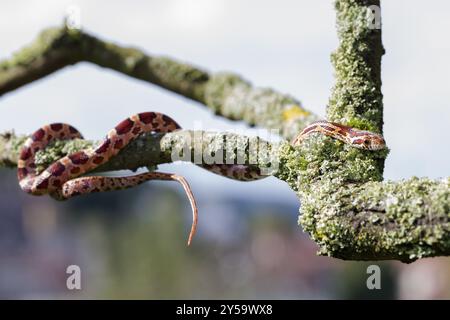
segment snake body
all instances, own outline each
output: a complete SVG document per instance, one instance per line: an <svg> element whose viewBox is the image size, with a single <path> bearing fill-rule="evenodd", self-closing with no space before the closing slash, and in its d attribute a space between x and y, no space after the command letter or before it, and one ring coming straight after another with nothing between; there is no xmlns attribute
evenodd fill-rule
<svg viewBox="0 0 450 320"><path fill-rule="evenodd" d="M82 139L80 132L71 125L62 123L55 123L44 126L33 133L22 146L18 162L18 169L17 173L20 186L23 191L35 195L41 195L48 194L54 198L62 200L83 194L130 188L150 180L174 180L181 183L190 201L193 215L193 222L188 242L189 245L196 230L197 220L197 207L194 197L187 181L181 176L175 174L159 172L150 172L124 177L86 176L80 177L107 162L128 144L142 133L149 132L171 132L181 128L172 118L161 113L153 112L144 112L132 116L122 121L110 131L97 147L70 154L56 161L39 174L36 169L35 156L38 151L45 149L48 144L56 140ZM368 131L357 130L347 126L326 121L318 121L306 127L293 141L294 146L299 145L305 137L315 132L319 132L340 140L355 147L368 150L378 150L384 148L384 140L382 136ZM258 180L267 176L260 175L259 168L236 164L202 164L201 167L218 174L234 179L244 181Z"/></svg>
<svg viewBox="0 0 450 320"><path fill-rule="evenodd" d="M303 129L292 142L292 145L297 146L308 136L314 133L318 132L344 142L345 143L351 146L359 149L375 151L385 148L385 141L382 135L370 131L360 130L344 125L333 122L322 120L312 123Z"/></svg>

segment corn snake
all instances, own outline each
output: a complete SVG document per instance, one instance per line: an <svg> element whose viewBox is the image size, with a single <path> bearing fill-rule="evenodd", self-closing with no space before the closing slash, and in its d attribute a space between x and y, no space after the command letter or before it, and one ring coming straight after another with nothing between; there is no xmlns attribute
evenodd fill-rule
<svg viewBox="0 0 450 320"><path fill-rule="evenodd" d="M160 172L148 172L126 177L82 176L107 162L134 139L144 132L171 132L182 128L174 120L166 115L155 112L144 112L132 116L124 120L111 130L98 146L67 155L56 161L39 174L36 169L35 156L38 151L43 150L53 141L58 140L83 139L81 133L69 124L55 123L44 126L33 133L25 142L20 151L17 174L20 186L23 191L35 195L41 195L48 194L54 198L60 200L68 199L77 195L130 188L150 180L169 180L178 181L183 187L191 204L193 220L188 240L189 246L196 231L198 219L197 205L191 189L184 177L175 174ZM361 149L372 150L378 150L384 148L384 140L381 135L326 121L318 121L307 126L291 143L296 147L307 136L315 132L319 132ZM264 178L257 169L244 165L213 164L209 165L203 164L202 167L210 171L236 180L249 181Z"/></svg>
<svg viewBox="0 0 450 320"><path fill-rule="evenodd" d="M292 146L297 146L309 135L316 132L326 135L341 141L355 148L374 151L384 149L386 144L382 135L369 131L361 130L333 122L322 120L312 123L303 129L292 142Z"/></svg>

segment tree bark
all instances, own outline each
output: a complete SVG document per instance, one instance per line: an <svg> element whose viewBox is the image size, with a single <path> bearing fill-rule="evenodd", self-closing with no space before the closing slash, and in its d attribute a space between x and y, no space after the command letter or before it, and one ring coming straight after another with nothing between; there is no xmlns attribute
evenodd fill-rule
<svg viewBox="0 0 450 320"><path fill-rule="evenodd" d="M403 181L383 181L383 167L389 150L375 151L359 150L325 136L314 135L295 148L288 143L266 144L269 156L261 157L255 165L260 169L278 165L269 173L288 183L298 195L301 202L299 223L320 247L319 254L349 260L382 260L387 259L411 262L423 257L450 255L450 178L435 180L414 177ZM255 88L237 75L224 73L213 74L166 57L152 57L135 48L125 48L106 42L80 31L71 31L64 28L53 28L43 32L34 44L18 53L15 57L0 64L0 96L68 65L82 61L87 61L157 85L203 104L213 110L217 115L270 129L279 129L280 136L290 139L317 117L304 109L296 99L269 89ZM358 128L382 133L383 111L381 84L381 58L384 52L381 40L381 29L369 29L368 12L371 5L380 6L379 0L335 0L340 45L332 57L336 75L336 81L327 110L327 119ZM163 135L145 135L136 140L98 171L129 169L171 162L177 145L173 140L184 133L192 137L194 132L184 131ZM65 154L91 146L96 142L84 141L59 142L38 155L38 164L43 168ZM0 166L16 166L18 149L26 138L11 133L0 135ZM217 152L226 147L219 142L237 138L216 132L217 144L207 139L193 139L194 143ZM234 156L243 151L248 152L248 148L239 144L229 150ZM187 151L195 156L193 145ZM252 155L247 153L247 161Z"/></svg>
<svg viewBox="0 0 450 320"><path fill-rule="evenodd" d="M97 38L85 32L78 30L70 30L63 26L58 28L51 28L44 30L32 44L16 53L13 57L0 63L0 96L38 79L48 75L62 68L83 61L87 61L99 66L115 70L128 76L148 82L198 102L206 106L218 115L234 120L242 120L249 124L272 129L280 130L280 134L286 138L291 139L299 130L312 121L317 120L317 116L304 109L299 101L288 95L280 93L270 89L253 87L249 82L232 73L220 73L212 74L189 64L183 63L167 57L151 56L136 48L123 47Z"/></svg>

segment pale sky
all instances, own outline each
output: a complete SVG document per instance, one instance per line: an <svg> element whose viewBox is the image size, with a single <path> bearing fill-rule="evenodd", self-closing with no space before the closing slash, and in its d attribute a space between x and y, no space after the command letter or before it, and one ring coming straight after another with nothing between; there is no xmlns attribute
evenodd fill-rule
<svg viewBox="0 0 450 320"><path fill-rule="evenodd" d="M281 92L288 93L300 99L307 108L323 117L333 82L333 71L329 57L338 44L334 25L335 21L332 1L275 0L198 0L112 1L21 0L17 1L2 1L0 5L0 60L31 41L44 28L61 24L68 5L77 5L81 10L82 28L102 38L124 45L136 46L151 54L167 55L193 63L212 71L232 71L240 74L257 86L271 87ZM449 175L450 63L448 56L450 49L450 1L438 0L432 2L397 0L382 2L383 26L383 40L387 54L383 57L382 72L385 112L385 136L391 151L386 164L385 179L399 179L414 176L444 177ZM14 128L17 133L30 133L42 125L54 121L70 122L82 131L87 138L96 139L101 137L120 120L134 113L145 111L162 111L173 117L185 128L191 128L200 121L204 129L216 130L243 129L245 125L214 117L206 108L151 85L87 63L83 63L66 69L5 96L0 99L0 132ZM163 165L162 169L186 175L196 193L220 196L222 190L255 196L270 194L294 202L297 198L284 183L271 178L249 184L231 181L190 165Z"/></svg>

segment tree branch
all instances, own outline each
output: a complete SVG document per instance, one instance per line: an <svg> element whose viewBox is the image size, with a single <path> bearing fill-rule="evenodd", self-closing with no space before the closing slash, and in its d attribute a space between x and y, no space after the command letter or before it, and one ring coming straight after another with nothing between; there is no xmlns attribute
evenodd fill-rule
<svg viewBox="0 0 450 320"><path fill-rule="evenodd" d="M304 109L299 101L288 95L282 94L270 89L252 87L250 83L235 74L229 73L222 73L212 74L191 65L179 62L167 57L150 56L135 48L122 47L112 43L101 40L82 31L71 30L63 27L48 29L42 32L32 44L16 53L11 59L0 62L0 96L67 66L83 61L87 61L103 67L115 70L124 74L156 85L201 103L213 110L216 114L235 120L243 120L249 124L267 128L281 130L281 135L290 139L310 122L318 119L315 115Z"/></svg>
<svg viewBox="0 0 450 320"><path fill-rule="evenodd" d="M255 166L263 170L276 162L278 166L270 173L287 182L297 192L302 204L299 222L320 247L320 254L350 260L374 260L391 259L411 262L419 258L450 254L450 178L439 180L413 178L397 182L383 182L383 171L387 150L373 152L359 150L325 136L315 135L304 141L301 146L295 148L286 143L266 145L270 156L259 156ZM233 74L210 74L195 67L164 57L151 57L136 49L121 47L98 39L83 32L54 28L46 31L28 48L22 50L13 58L0 64L0 95L6 93L68 65L83 61L88 61L152 83L204 104L221 116L268 128L281 129L282 136L290 139L317 117L303 109L297 100L269 89L253 88L248 82ZM381 41L381 30L368 28L367 14L369 5L379 5L379 0L335 0L340 45L331 58L336 71L336 83L326 112L329 119L361 129L382 132L383 117L380 65L384 51ZM198 154L193 146L200 145L211 151L229 150L236 157L242 150L251 154L245 144L239 143L230 148L223 144L224 140L244 138L222 134L211 134L216 140L197 140L192 130L162 135L145 135L135 140L116 157L98 171L129 169L171 162L181 144L172 141L184 133L194 141L187 150L193 160ZM42 168L64 155L94 145L93 141L78 140L70 142L58 142L38 155L38 163ZM0 136L0 166L15 166L17 159L17 153L25 138L9 133ZM249 155L245 160L250 163Z"/></svg>
<svg viewBox="0 0 450 320"><path fill-rule="evenodd" d="M425 178L394 182L381 182L387 151L369 152L355 149L326 137L317 137L306 142L302 151L293 152L289 146L282 151L280 162L286 164L287 170L278 177L287 181L298 194L301 200L301 215L299 221L303 227L320 246L320 254L351 260L372 260L391 259L411 262L422 257L450 255L449 189L450 179L435 181ZM382 100L380 69L381 57L384 52L381 41L381 30L368 28L367 14L369 5L379 5L379 0L335 0L340 45L331 58L336 71L336 82L327 111L328 119L359 128L382 132Z"/></svg>
<svg viewBox="0 0 450 320"><path fill-rule="evenodd" d="M124 148L119 154L103 165L97 168L94 172L103 172L119 170L130 170L134 171L142 167L153 169L159 164L170 163L177 161L185 161L200 164L223 164L229 163L249 165L263 173L269 175L277 169L279 144L273 144L256 137L241 136L231 133L221 133L185 130L163 134L148 133L141 135ZM41 171L60 158L72 153L96 146L100 141L78 139L74 140L58 140L51 144L44 150L37 153L36 159L37 170ZM10 132L0 134L0 166L13 168L17 166L20 149L27 137Z"/></svg>

